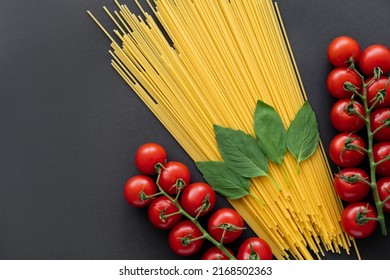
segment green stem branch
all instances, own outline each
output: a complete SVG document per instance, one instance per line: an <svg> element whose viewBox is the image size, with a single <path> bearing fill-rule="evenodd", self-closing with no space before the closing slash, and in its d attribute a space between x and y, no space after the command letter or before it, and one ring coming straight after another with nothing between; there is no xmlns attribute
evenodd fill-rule
<svg viewBox="0 0 390 280"><path fill-rule="evenodd" d="M371 183L370 184L374 199L377 212L377 218L375 219L380 225L381 231L383 235L387 235L387 231L385 221L383 210L383 203L380 199L377 186L376 173L376 168L383 160L375 162L373 154L374 136L375 132L371 132L371 127L370 114L373 106L369 107L367 96L367 89L369 85L373 82L374 78L366 83L363 75L353 67L353 70L361 77L362 81L362 93L357 94L360 98L363 104L365 112L365 116L366 128L368 140L368 146L365 150L369 160L370 172ZM388 160L387 158L384 159Z"/></svg>

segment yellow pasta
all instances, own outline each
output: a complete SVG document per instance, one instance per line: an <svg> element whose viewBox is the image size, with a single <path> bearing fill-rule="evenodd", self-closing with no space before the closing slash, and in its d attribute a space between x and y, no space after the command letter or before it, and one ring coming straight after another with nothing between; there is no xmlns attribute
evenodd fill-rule
<svg viewBox="0 0 390 280"><path fill-rule="evenodd" d="M213 124L242 130L253 135L253 113L258 99L274 107L287 127L305 100L306 96L276 4L269 0L218 0L212 1L190 0L177 1L173 0L156 1L150 4L154 15L147 14L137 1L142 16L137 15L115 0L120 12L106 11L118 28L114 32L117 38L113 38L95 18L91 16L111 40L112 65L181 145L194 161L221 160L214 136ZM335 194L332 185L332 174L323 148L321 144L312 157L301 163L301 173L297 173L295 160L289 152L284 160L285 172L280 166L270 163L269 173L283 189L280 193L268 178L255 178L251 180L251 192L267 204L261 205L249 196L230 202L256 234L270 243L276 259L305 259L322 258L326 251L349 254L354 242L342 230L340 224L341 203ZM284 171L291 180L291 186L286 185Z"/></svg>

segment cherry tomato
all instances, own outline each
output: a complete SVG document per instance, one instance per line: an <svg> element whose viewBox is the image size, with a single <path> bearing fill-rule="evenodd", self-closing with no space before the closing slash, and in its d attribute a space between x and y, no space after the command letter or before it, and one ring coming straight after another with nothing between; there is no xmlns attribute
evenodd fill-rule
<svg viewBox="0 0 390 280"><path fill-rule="evenodd" d="M194 217L198 216L199 217L203 216L208 213L212 210L216 202L216 195L214 191L211 186L205 183L201 182L194 182L187 186L183 191L181 197L181 204L184 210L189 214Z"/></svg>
<svg viewBox="0 0 390 280"><path fill-rule="evenodd" d="M390 85L386 87L388 78L382 76L378 79L376 80L367 87L367 91L366 93L367 99L369 106L372 106L375 101L375 98L380 90L384 91L385 95L384 100L376 104L375 108L379 108L388 107L390 106ZM365 82L367 83L369 82L368 78Z"/></svg>
<svg viewBox="0 0 390 280"><path fill-rule="evenodd" d="M215 247L210 247L202 256L202 260L229 260L229 256L228 258L225 253L220 250L219 248ZM229 252L232 256L233 254L233 253L230 249L226 248Z"/></svg>
<svg viewBox="0 0 390 280"><path fill-rule="evenodd" d="M202 233L195 224L188 220L183 220L171 229L169 235L169 244L172 250L177 254L181 256L188 256L194 254L199 251L203 244L204 240L202 237L201 239Z"/></svg>
<svg viewBox="0 0 390 280"><path fill-rule="evenodd" d="M329 74L326 81L327 85L328 92L334 97L340 99L346 98L350 98L353 93L344 89L344 83L349 82L355 86L359 90L362 86L362 81L358 74L355 71L351 70L346 67L340 67L332 70Z"/></svg>
<svg viewBox="0 0 390 280"><path fill-rule="evenodd" d="M211 236L219 242L223 237L223 243L230 243L236 240L242 233L244 226L244 222L242 218L238 212L233 209L229 208L221 208L213 213L210 217L208 223L208 231Z"/></svg>
<svg viewBox="0 0 390 280"><path fill-rule="evenodd" d="M386 199L390 194L390 177L381 177L377 182L377 188L379 196L381 200L382 201ZM390 212L390 200L388 200L383 206L383 211L388 212Z"/></svg>
<svg viewBox="0 0 390 280"><path fill-rule="evenodd" d="M377 214L375 209L369 204L365 202L355 202L348 205L344 210L342 214L341 220L342 226L345 232L349 235L355 238L363 238L367 237L373 233L376 227L377 223L375 220L365 220L364 216L368 218L376 218ZM361 220L358 219L360 215ZM358 213L359 212L362 214L358 215Z"/></svg>
<svg viewBox="0 0 390 280"><path fill-rule="evenodd" d="M179 189L177 185L179 178L183 185L181 186L183 187L189 184L191 176L190 172L186 165L180 162L174 161L170 161L163 165L161 169L160 177L158 183L161 188L167 193L171 195L177 194Z"/></svg>
<svg viewBox="0 0 390 280"><path fill-rule="evenodd" d="M125 183L124 190L124 196L127 202L131 205L137 207L143 207L151 203L153 199L146 197L153 195L157 193L157 187L153 179L147 176L143 175L136 175L131 178Z"/></svg>
<svg viewBox="0 0 390 280"><path fill-rule="evenodd" d="M379 44L375 44L368 47L362 52L359 62L359 67L362 73L368 76L372 76L374 71L374 67L379 67L386 75L390 70L390 50L385 46Z"/></svg>
<svg viewBox="0 0 390 280"><path fill-rule="evenodd" d="M352 103L350 99L341 99L336 102L333 106L331 110L330 116L331 122L336 129L342 132L355 132L363 128L365 124L364 120L355 113L358 113L363 116L365 115L365 111L363 105L362 105L356 101L352 101Z"/></svg>
<svg viewBox="0 0 390 280"><path fill-rule="evenodd" d="M373 132L377 130L377 131L374 135L374 139L378 141L390 141L390 128L386 123L390 124L390 109L388 108L381 108L374 110L370 115L371 131ZM376 129L381 128L378 130Z"/></svg>
<svg viewBox="0 0 390 280"><path fill-rule="evenodd" d="M341 36L334 39L330 44L327 51L328 57L330 63L337 67L348 66L348 60L352 57L355 63L357 62L360 57L361 50L360 46L357 41L350 37L346 36Z"/></svg>
<svg viewBox="0 0 390 280"><path fill-rule="evenodd" d="M365 156L366 152L359 148L366 148L366 145L362 137L358 136L360 135L345 133L340 133L333 138L330 144L329 149L329 154L332 161L339 166L344 167L353 167L359 165L363 160Z"/></svg>
<svg viewBox="0 0 390 280"><path fill-rule="evenodd" d="M346 168L337 173L334 180L334 187L336 192L340 198L347 202L354 202L359 201L365 198L368 194L370 190L370 185L358 179L360 178L370 182L369 176L363 169L359 168L355 168L351 167L352 168Z"/></svg>
<svg viewBox="0 0 390 280"><path fill-rule="evenodd" d="M165 149L161 145L154 143L146 143L139 147L135 155L135 164L139 171L143 173L149 175L153 175L157 173L155 168L156 164L164 164L167 159L167 155Z"/></svg>
<svg viewBox="0 0 390 280"><path fill-rule="evenodd" d="M240 260L272 260L272 250L268 243L264 240L260 238L256 237L252 237L247 239L240 245L237 255L237 259Z"/></svg>
<svg viewBox="0 0 390 280"><path fill-rule="evenodd" d="M179 222L182 217L182 214L178 213L178 208L168 198L164 196L160 196L151 203L148 209L148 216L150 221L156 228L165 230L171 228Z"/></svg>
<svg viewBox="0 0 390 280"><path fill-rule="evenodd" d="M372 151L374 159L375 162L379 162L380 160L384 160L386 157L390 155L390 142L382 142L375 144L373 147L373 151ZM385 160L385 161L376 166L376 172L378 175L385 176L390 176L390 160Z"/></svg>

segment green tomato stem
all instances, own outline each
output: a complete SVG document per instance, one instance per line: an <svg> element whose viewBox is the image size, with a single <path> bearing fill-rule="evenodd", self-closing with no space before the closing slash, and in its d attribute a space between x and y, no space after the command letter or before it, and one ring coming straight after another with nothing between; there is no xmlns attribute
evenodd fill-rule
<svg viewBox="0 0 390 280"><path fill-rule="evenodd" d="M367 93L367 88L374 80L370 80L366 84L363 76L354 68L353 68L356 73L361 77L363 86L362 89L362 93L358 94L363 104L365 112L365 116L366 128L368 140L368 148L365 150L369 160L370 170L370 174L371 182L370 184L374 199L377 213L377 217L376 219L380 225L382 235L387 235L387 232L383 210L383 204L379 196L377 185L376 174L376 166L382 161L375 162L373 154L374 136L377 130L373 133L371 129L370 113L374 106L369 107L367 97L366 99Z"/></svg>

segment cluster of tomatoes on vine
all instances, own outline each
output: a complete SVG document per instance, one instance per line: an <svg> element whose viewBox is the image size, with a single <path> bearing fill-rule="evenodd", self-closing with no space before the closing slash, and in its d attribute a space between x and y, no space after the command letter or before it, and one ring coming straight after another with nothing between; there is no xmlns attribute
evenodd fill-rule
<svg viewBox="0 0 390 280"><path fill-rule="evenodd" d="M131 205L137 207L148 207L148 214L149 220L156 228L169 231L168 243L173 252L181 256L189 256L195 254L202 248L205 239L214 245L206 250L202 256L203 260L246 259L272 259L272 250L266 241L257 237L248 238L240 245L236 255L224 245L230 244L240 237L244 228L244 221L237 211L231 208L220 208L213 212L216 201L216 194L211 186L203 182L191 182L191 176L189 168L183 163L176 161L167 161L167 152L161 145L154 143L145 143L138 148L135 155L135 165L141 173L128 179L124 188L124 195L127 202ZM210 215L206 230L197 219L206 215Z"/></svg>
<svg viewBox="0 0 390 280"><path fill-rule="evenodd" d="M332 96L337 99L330 112L330 118L333 125L339 132L332 140L329 147L329 154L332 161L339 167L340 171L336 174L334 182L335 190L342 200L348 203L341 217L343 229L352 237L361 238L371 235L379 222L383 234L386 234L385 222L383 212L390 212L390 93L389 78L385 75L390 72L390 49L386 46L377 44L369 46L363 50L355 39L345 36L341 36L334 39L328 47L328 58L333 67L327 78L327 89ZM374 203L369 203L363 200L370 201L370 192Z"/></svg>

